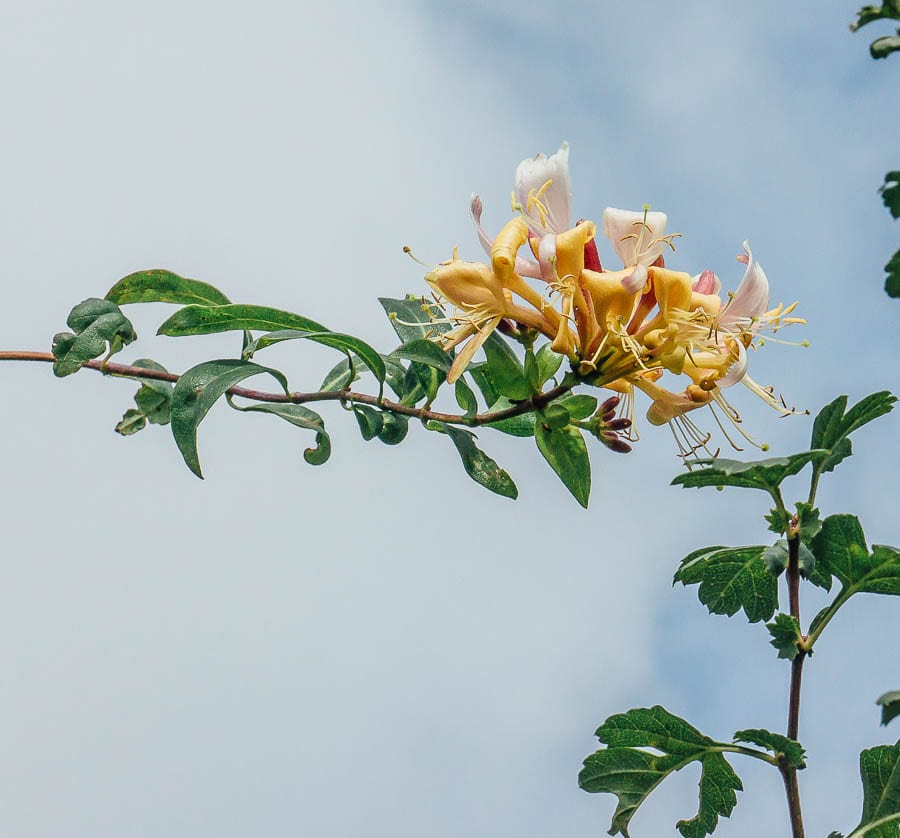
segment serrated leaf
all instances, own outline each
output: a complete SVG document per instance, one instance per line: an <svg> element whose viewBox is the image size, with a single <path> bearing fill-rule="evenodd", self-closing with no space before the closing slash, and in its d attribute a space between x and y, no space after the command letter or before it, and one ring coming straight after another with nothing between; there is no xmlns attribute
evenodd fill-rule
<svg viewBox="0 0 900 838"><path fill-rule="evenodd" d="M329 333L326 327L306 317L282 310L262 306L238 304L212 306L198 305L189 305L178 310L159 327L157 334L175 337L202 335L233 331L259 330L269 332L284 330L315 333Z"/></svg>
<svg viewBox="0 0 900 838"><path fill-rule="evenodd" d="M786 765L801 770L806 767L805 756L805 750L798 742L780 734L763 729L749 729L738 731L734 734L734 742L751 743L770 751Z"/></svg>
<svg viewBox="0 0 900 838"><path fill-rule="evenodd" d="M324 421L320 415L300 404L286 403L262 403L243 406L238 404L228 396L228 402L231 407L242 412L253 412L264 413L276 416L297 427L314 431L316 435L316 446L305 449L303 456L307 463L314 465L322 465L330 456L331 449L330 438L325 429Z"/></svg>
<svg viewBox="0 0 900 838"><path fill-rule="evenodd" d="M679 485L688 488L731 486L764 490L770 493L776 490L782 481L788 477L798 473L808 463L823 456L825 452L812 450L788 456L747 462L724 459L703 459L696 462L702 467L676 476L672 481L672 485Z"/></svg>
<svg viewBox="0 0 900 838"><path fill-rule="evenodd" d="M887 274L885 281L885 290L888 295L893 298L900 298L900 251L898 249L885 266L885 270Z"/></svg>
<svg viewBox="0 0 900 838"><path fill-rule="evenodd" d="M891 411L897 398L887 391L881 391L865 397L847 411L847 396L840 396L823 408L814 421L810 448L819 449L827 449L830 453L815 464L816 473L830 472L842 461L852 454L852 447L848 436L864 425Z"/></svg>
<svg viewBox="0 0 900 838"><path fill-rule="evenodd" d="M121 305L135 303L161 302L185 305L195 304L206 305L226 305L231 302L223 293L211 285L197 280L182 277L170 271L159 269L152 269L133 273L119 280L107 293L106 299Z"/></svg>
<svg viewBox="0 0 900 838"><path fill-rule="evenodd" d="M741 608L751 623L770 619L778 606L778 590L776 576L769 572L762 557L765 547L760 545L734 548L717 546L704 548L693 552L685 557L675 575L673 582L680 582L684 585L699 584L698 597L711 613L732 616Z"/></svg>
<svg viewBox="0 0 900 838"><path fill-rule="evenodd" d="M466 473L475 481L490 491L507 498L516 499L518 495L517 487L509 474L475 444L476 436L470 432L445 423L431 422L428 427L433 430L438 430L448 435L459 453Z"/></svg>
<svg viewBox="0 0 900 838"><path fill-rule="evenodd" d="M404 299L379 298L379 302L388 316L394 330L403 344L442 333L452 328L449 323L439 321L444 317L439 308L422 297L409 296Z"/></svg>
<svg viewBox="0 0 900 838"><path fill-rule="evenodd" d="M812 543L817 558L843 585L842 598L849 594L865 592L890 595L900 595L900 551L890 546L874 545L871 554L868 550L861 524L855 516L841 514L830 516L824 520L822 529Z"/></svg>
<svg viewBox="0 0 900 838"><path fill-rule="evenodd" d="M232 387L248 377L262 373L267 373L274 376L287 394L288 386L284 375L278 371L246 361L234 359L225 359L205 362L193 367L181 375L173 390L171 412L171 427L175 441L186 463L193 473L203 479L197 448L197 430L200 423L216 401Z"/></svg>
<svg viewBox="0 0 900 838"><path fill-rule="evenodd" d="M486 340L483 347L486 357L487 370L493 384L502 395L512 400L523 400L529 398L532 394L532 390L525 376L523 366L510 344L494 331Z"/></svg>
<svg viewBox="0 0 900 838"><path fill-rule="evenodd" d="M800 627L796 617L779 612L774 621L765 624L772 638L769 643L778 651L778 657L793 661L799 652L797 644L801 641Z"/></svg>
<svg viewBox="0 0 900 838"><path fill-rule="evenodd" d="M384 359L374 348L360 339L350 335L326 331L307 331L291 329L282 329L262 335L249 343L244 350L245 358L266 347L290 340L309 340L348 353L352 353L366 365L380 383L384 382L386 375L386 367Z"/></svg>
<svg viewBox="0 0 900 838"><path fill-rule="evenodd" d="M699 811L692 819L678 821L677 828L684 838L703 838L713 832L720 816L729 817L737 801L735 792L743 788L742 783L721 753L729 746L706 737L686 722L659 706L635 709L609 718L596 732L598 739L608 746L587 758L579 775L579 786L589 793L612 793L619 799L608 834L628 836L629 824L634 814L650 793L665 777L693 762L700 762L701 768ZM649 752L643 748L650 748L661 753Z"/></svg>
<svg viewBox="0 0 900 838"><path fill-rule="evenodd" d="M587 508L590 494L591 478L590 460L585 442L579 429L571 426L561 427L553 427L539 414L536 419L534 429L537 446L545 459L582 507Z"/></svg>
<svg viewBox="0 0 900 838"><path fill-rule="evenodd" d="M846 838L897 838L900 828L900 742L894 745L877 746L863 751L860 755L860 772L863 788L863 809L860 823Z"/></svg>
<svg viewBox="0 0 900 838"><path fill-rule="evenodd" d="M425 339L414 339L404 344L390 354L398 357L428 365L442 372L446 375L449 371L452 364L452 357L432 341Z"/></svg>
<svg viewBox="0 0 900 838"><path fill-rule="evenodd" d="M882 708L881 724L886 725L892 720L900 715L900 691L889 691L880 696L875 703Z"/></svg>
<svg viewBox="0 0 900 838"><path fill-rule="evenodd" d="M53 372L58 377L64 377L75 373L87 362L105 354L112 355L137 338L134 327L114 302L90 297L74 307L67 318L67 325L74 331L59 333L53 338L52 353L54 357Z"/></svg>

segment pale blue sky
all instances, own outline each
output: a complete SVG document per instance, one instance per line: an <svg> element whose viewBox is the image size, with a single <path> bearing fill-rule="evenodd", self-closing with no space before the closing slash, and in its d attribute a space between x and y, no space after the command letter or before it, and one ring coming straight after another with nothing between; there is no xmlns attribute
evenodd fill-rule
<svg viewBox="0 0 900 838"><path fill-rule="evenodd" d="M305 437L272 421L216 408L200 431L205 482L188 473L164 428L123 440L111 432L135 387L88 374L57 382L44 366L2 366L4 584L0 593L1 833L19 836L307 836L418 838L601 835L615 801L578 791L575 778L597 724L613 712L659 702L720 739L743 727L783 727L787 672L759 627L707 616L693 592L669 587L679 558L699 545L766 541L763 498L668 488L679 467L667 430L646 429L635 454L620 458L596 449L591 510L577 507L528 442L483 432L480 441L516 478L522 497L515 503L489 495L466 478L447 439L415 429L399 449L359 441L351 416L326 410L335 456L319 470L300 461ZM488 227L504 222L515 165L524 157L570 141L575 215L598 218L605 206L655 205L683 235L674 261L693 272L712 266L732 288L742 273L733 257L748 238L780 301L800 300L811 349L770 346L752 358L752 374L813 411L838 394L898 389L896 333L900 307L882 294L882 266L897 245L897 231L875 193L886 169L897 167L899 59L871 62L868 32L848 33L854 3L561 3L361 4L165 2L146 4L55 0L0 10L0 70L4 79L0 219L6 304L0 312L1 346L44 349L74 303L138 268L161 266L217 284L234 299L287 307L389 349L393 338L375 297L423 289L420 269L400 253L406 243L428 261L479 253L466 211L470 191L482 194ZM900 683L896 657L876 638L898 633L896 603L861 599L847 608L807 668L802 738L811 764L801 778L810 836L851 827L859 816L857 750L898 735L878 727L874 697ZM858 512L871 541L898 544L896 415L856 440L858 453L820 493L822 512ZM738 763L747 790L717 835L747 838L787 832L780 779ZM142 340L122 357L152 356L175 370L234 348L229 338L178 341L151 337L169 308L131 309ZM689 770L667 782L632 824L634 838L670 834L694 804L696 775ZM780 454L807 445L809 420L781 420L737 393L751 430ZM298 390L314 386L334 359L321 347L269 349Z"/></svg>

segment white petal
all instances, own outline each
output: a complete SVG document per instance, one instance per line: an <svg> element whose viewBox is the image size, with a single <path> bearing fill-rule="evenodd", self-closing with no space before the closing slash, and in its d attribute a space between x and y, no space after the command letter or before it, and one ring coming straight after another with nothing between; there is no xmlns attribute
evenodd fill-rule
<svg viewBox="0 0 900 838"><path fill-rule="evenodd" d="M567 142L563 142L557 152L548 158L543 153L522 161L517 168L515 178L515 192L517 201L521 204L525 219L532 233L540 235L550 232L559 234L571 227L571 189L568 163L569 147ZM533 206L529 209L529 195L538 193L548 181L552 182L541 195L540 202L546 210L543 219Z"/></svg>
<svg viewBox="0 0 900 838"><path fill-rule="evenodd" d="M647 269L642 265L637 265L634 270L629 276L622 279L621 284L628 294L633 294L643 289L646 283L648 274Z"/></svg>
<svg viewBox="0 0 900 838"><path fill-rule="evenodd" d="M547 282L551 282L558 281L558 276L556 270L556 235L549 234L542 237L539 242L538 249L538 257L542 278Z"/></svg>
<svg viewBox="0 0 900 838"><path fill-rule="evenodd" d="M727 371L724 376L715 382L721 388L726 388L740 382L746 374L748 369L748 357L745 349L740 340L735 340L738 351L738 357Z"/></svg>
<svg viewBox="0 0 900 838"><path fill-rule="evenodd" d="M494 240L488 236L481 223L483 205L479 196L473 193L470 199L470 214L480 242L486 253L490 256ZM541 279L541 270L539 265L533 260L517 255L514 270L521 276L526 276Z"/></svg>
<svg viewBox="0 0 900 838"><path fill-rule="evenodd" d="M743 277L732 299L720 319L720 325L727 329L731 326L749 327L752 321L765 313L769 306L769 284L765 273L760 265L753 257L748 243L744 241L743 245L747 266Z"/></svg>
<svg viewBox="0 0 900 838"><path fill-rule="evenodd" d="M659 257L663 244L662 238L667 224L667 214L660 212L646 212L637 212L611 208L604 210L603 225L603 232L610 239L617 254L626 267L637 265L649 266Z"/></svg>

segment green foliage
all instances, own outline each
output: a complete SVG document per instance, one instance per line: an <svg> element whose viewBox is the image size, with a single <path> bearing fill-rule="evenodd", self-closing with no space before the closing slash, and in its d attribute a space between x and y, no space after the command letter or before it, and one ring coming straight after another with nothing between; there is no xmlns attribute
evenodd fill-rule
<svg viewBox="0 0 900 838"><path fill-rule="evenodd" d="M485 342L484 349L487 360L487 372L494 388L502 395L512 400L524 400L532 396L532 388L525 376L523 365L507 341L502 338L494 331Z"/></svg>
<svg viewBox="0 0 900 838"><path fill-rule="evenodd" d="M199 305L189 305L178 310L159 327L157 334L175 337L202 335L233 331L259 330L264 331L295 330L303 332L328 333L327 328L309 318L282 310L255 305L230 304L213 306Z"/></svg>
<svg viewBox="0 0 900 838"><path fill-rule="evenodd" d="M395 413L385 412L382 418L382 428L378 435L380 441L387 445L396 445L403 441L407 435L409 426L409 419L407 416Z"/></svg>
<svg viewBox="0 0 900 838"><path fill-rule="evenodd" d="M64 377L75 373L86 363L106 353L107 358L138 338L132 325L114 302L90 297L77 305L71 311L66 322L72 332L60 332L53 337L52 352L54 357L53 372L58 377Z"/></svg>
<svg viewBox="0 0 900 838"><path fill-rule="evenodd" d="M535 413L524 413L486 424L485 427L498 430L508 435L519 437L531 437L535 435ZM490 407L490 412L493 413L513 407L513 403L504 397L499 397Z"/></svg>
<svg viewBox="0 0 900 838"><path fill-rule="evenodd" d="M872 552L868 551L863 531L858 518L845 514L830 516L824 520L822 529L813 542L813 548L818 560L822 561L831 574L838 578L847 592L857 593L864 592L891 595L900 595L900 551L893 547L874 544Z"/></svg>
<svg viewBox="0 0 900 838"><path fill-rule="evenodd" d="M780 612L771 623L767 623L766 627L772 637L770 643L778 652L778 657L793 661L799 652L798 644L802 640L799 623L795 617Z"/></svg>
<svg viewBox="0 0 900 838"><path fill-rule="evenodd" d="M560 368L564 359L563 355L553 351L549 343L542 346L535 355L537 375L536 390L540 390L550 379L554 377Z"/></svg>
<svg viewBox="0 0 900 838"><path fill-rule="evenodd" d="M215 402L232 387L250 376L265 372L276 378L287 394L287 381L281 372L246 361L233 359L226 359L205 362L193 367L184 373L174 387L171 409L171 426L175 441L187 465L196 476L203 478L197 448L197 427Z"/></svg>
<svg viewBox="0 0 900 838"><path fill-rule="evenodd" d="M896 35L890 36L883 36L873 41L870 45L870 54L875 59L880 59L885 58L893 52L900 50L900 28L898 28Z"/></svg>
<svg viewBox="0 0 900 838"><path fill-rule="evenodd" d="M721 753L730 747L706 737L686 722L659 706L635 709L608 718L595 734L606 747L587 757L579 777L579 785L587 792L615 794L618 799L609 834L628 836L628 828L632 817L653 789L667 776L693 762L699 762L702 768L699 790L699 809L694 818L677 822L677 830L686 838L702 838L715 830L719 816L728 817L737 803L736 791L743 788L740 780ZM661 753L653 753L643 748L650 748Z"/></svg>
<svg viewBox="0 0 900 838"><path fill-rule="evenodd" d="M518 498L518 490L510 475L490 457L477 447L475 443L477 437L469 431L441 422L428 422L429 429L438 431L449 436L460 456L466 473L477 483L491 491L504 497L514 499Z"/></svg>
<svg viewBox="0 0 900 838"><path fill-rule="evenodd" d="M887 391L881 391L865 397L847 411L847 396L840 396L823 408L816 417L813 428L810 447L814 449L828 449L828 455L817 460L814 466L814 481L821 473L830 472L841 462L852 454L852 447L849 436L861 427L877 418L890 412L898 398Z"/></svg>
<svg viewBox="0 0 900 838"><path fill-rule="evenodd" d="M361 435L365 441L370 441L378 436L382 430L383 426L383 416L382 412L365 405L353 405L352 409L358 423Z"/></svg>
<svg viewBox="0 0 900 838"><path fill-rule="evenodd" d="M439 308L422 297L408 296L403 299L379 298L379 302L388 316L394 330L403 344L443 333L451 328L450 323L437 321L442 315Z"/></svg>
<svg viewBox="0 0 900 838"><path fill-rule="evenodd" d="M769 571L763 558L764 546L752 546L733 548L717 546L704 548L693 552L684 558L675 574L673 582L680 582L684 585L699 584L698 597L711 613L732 616L742 609L751 623L770 619L778 606L778 592L776 576Z"/></svg>
<svg viewBox="0 0 900 838"><path fill-rule="evenodd" d="M316 435L316 445L305 450L303 455L306 462L312 465L320 465L326 462L330 456L331 450L331 445L329 436L325 429L324 421L320 415L300 404L284 403L270 403L266 402L244 406L238 405L231 397L227 395L228 402L232 408L244 412L264 413L276 416L297 427L314 431Z"/></svg>
<svg viewBox="0 0 900 838"><path fill-rule="evenodd" d="M423 338L413 340L404 344L392 353L396 356L425 364L443 372L446 376L450 369L452 362L452 357L432 341Z"/></svg>
<svg viewBox="0 0 900 838"><path fill-rule="evenodd" d="M900 218L900 171L891 171L886 174L884 186L880 187L879 192L882 196L884 203L894 219Z"/></svg>
<svg viewBox="0 0 900 838"><path fill-rule="evenodd" d="M706 466L676 476L672 481L672 485L680 485L686 488L711 486L718 487L730 486L757 489L772 493L776 492L781 482L789 476L796 474L808 463L821 456L824 452L813 450L784 457L770 458L762 460L745 462L727 459L703 459L696 461L699 466Z"/></svg>
<svg viewBox="0 0 900 838"><path fill-rule="evenodd" d="M553 402L564 406L572 420L584 420L591 416L597 408L598 400L596 397L584 394L568 394Z"/></svg>
<svg viewBox="0 0 900 838"><path fill-rule="evenodd" d="M885 266L887 277L885 283L885 290L888 295L893 298L900 298L900 250L898 250L891 258Z"/></svg>
<svg viewBox="0 0 900 838"><path fill-rule="evenodd" d="M455 383L454 388L454 393L457 404L464 411L464 415L468 418L472 418L477 414L478 406L477 397L466 382L464 377L460 377Z"/></svg>
<svg viewBox="0 0 900 838"><path fill-rule="evenodd" d="M892 720L900 714L900 691L889 691L880 696L875 703L882 707L881 725L886 725Z"/></svg>
<svg viewBox="0 0 900 838"><path fill-rule="evenodd" d="M126 411L122 419L115 427L116 432L125 435L131 435L142 429L147 423L164 425L169 423L173 386L172 382L149 379L140 379L141 387L134 396L136 407ZM134 366L164 372L165 368L150 359L139 359L134 362Z"/></svg>
<svg viewBox="0 0 900 838"><path fill-rule="evenodd" d="M734 741L754 744L770 751L777 757L782 764L802 770L806 767L805 758L805 749L797 742L785 736L762 729L750 729L739 731L734 734Z"/></svg>
<svg viewBox="0 0 900 838"><path fill-rule="evenodd" d="M850 29L855 32L860 28L872 22L884 19L900 19L900 0L884 0L881 6L867 5L861 8L857 15L857 20L850 24Z"/></svg>
<svg viewBox="0 0 900 838"><path fill-rule="evenodd" d="M106 299L120 305L135 303L164 302L185 305L197 304L204 305L226 305L231 302L222 292L207 283L183 277L169 271L156 269L135 272L119 280L106 294Z"/></svg>
<svg viewBox="0 0 900 838"><path fill-rule="evenodd" d="M773 545L766 547L763 552L762 557L770 573L776 576L780 575L788 565L789 557L789 548L787 540L781 539ZM815 575L816 560L814 553L801 541L798 547L798 565L801 575L808 577ZM830 575L826 574L828 587L830 588ZM821 588L826 585L819 579Z"/></svg>
<svg viewBox="0 0 900 838"><path fill-rule="evenodd" d="M900 830L900 742L894 745L877 746L863 751L860 755L860 772L863 788L863 809L860 823L846 838L896 838ZM843 838L842 833L833 832L828 838Z"/></svg>
<svg viewBox="0 0 900 838"><path fill-rule="evenodd" d="M535 419L534 429L537 446L544 458L576 499L586 509L588 505L591 483L591 475L590 462L586 444L580 430L567 424L560 426L557 417L549 417L542 410Z"/></svg>

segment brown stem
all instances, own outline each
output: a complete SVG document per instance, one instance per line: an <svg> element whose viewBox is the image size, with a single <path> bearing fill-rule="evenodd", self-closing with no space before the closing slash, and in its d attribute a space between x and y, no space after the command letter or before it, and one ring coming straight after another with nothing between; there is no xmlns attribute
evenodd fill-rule
<svg viewBox="0 0 900 838"><path fill-rule="evenodd" d="M794 518L788 530L788 543L789 553L786 574L788 588L790 615L796 619L799 626L800 616L799 589L800 583L799 557L800 533L796 530L797 522ZM803 666L807 652L799 647L798 652L791 664L791 671L787 731L787 738L798 740L802 674ZM804 838L804 830L797 772L797 768L782 762L779 766L785 786L793 838Z"/></svg>
<svg viewBox="0 0 900 838"><path fill-rule="evenodd" d="M550 390L502 410L480 414L470 417L406 405L368 394L348 390L280 393L265 392L236 386L226 391L231 395L261 402L298 404L321 401L337 401L372 405L391 412L417 418L423 421L431 420L468 426L480 426L528 413L547 404L570 390L571 385L560 385ZM84 367L112 376L149 379L177 382L180 378L178 374L134 366L92 360L87 362ZM55 360L51 353L24 351L0 351L0 360L50 362Z"/></svg>

